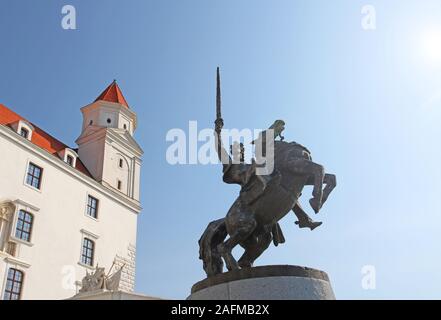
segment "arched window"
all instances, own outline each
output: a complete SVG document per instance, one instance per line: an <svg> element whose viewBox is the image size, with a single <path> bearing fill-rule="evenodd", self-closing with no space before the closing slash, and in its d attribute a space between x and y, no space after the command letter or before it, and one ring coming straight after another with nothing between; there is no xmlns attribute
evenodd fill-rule
<svg viewBox="0 0 441 320"><path fill-rule="evenodd" d="M66 160L67 163L71 166L73 166L74 160L74 159L71 155L67 155Z"/></svg>
<svg viewBox="0 0 441 320"><path fill-rule="evenodd" d="M76 162L78 158L78 154L73 150L69 148L65 148L58 152L60 158L70 166L72 167L76 167Z"/></svg>
<svg viewBox="0 0 441 320"><path fill-rule="evenodd" d="M11 267L8 271L7 281L6 282L6 286L3 299L6 300L20 300L21 296L24 274L22 271L12 268Z"/></svg>
<svg viewBox="0 0 441 320"><path fill-rule="evenodd" d="M29 130L23 127L22 127L20 131L20 135L26 139L28 139L29 135Z"/></svg>

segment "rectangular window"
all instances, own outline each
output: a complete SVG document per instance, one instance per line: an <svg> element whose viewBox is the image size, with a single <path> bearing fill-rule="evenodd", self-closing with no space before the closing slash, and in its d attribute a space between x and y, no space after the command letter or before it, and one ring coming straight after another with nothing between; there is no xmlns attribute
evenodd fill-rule
<svg viewBox="0 0 441 320"><path fill-rule="evenodd" d="M43 169L32 163L29 163L26 182L29 185L35 188L40 189Z"/></svg>
<svg viewBox="0 0 441 320"><path fill-rule="evenodd" d="M88 196L87 210L87 214L92 217L96 219L98 218L98 209L99 201L95 198L91 196Z"/></svg>
<svg viewBox="0 0 441 320"><path fill-rule="evenodd" d="M6 286L3 299L6 300L20 300L22 288L23 280L24 276L22 272L16 269L10 268L8 272L7 280L6 282Z"/></svg>
<svg viewBox="0 0 441 320"><path fill-rule="evenodd" d="M23 128L21 128L20 133L21 136L27 139L29 135L29 131L27 129Z"/></svg>
<svg viewBox="0 0 441 320"><path fill-rule="evenodd" d="M32 227L33 220L33 216L29 213L23 210L20 210L18 214L15 236L15 237L24 241L30 242Z"/></svg>
<svg viewBox="0 0 441 320"><path fill-rule="evenodd" d="M70 166L74 166L73 165L74 160L72 156L68 155L67 154L66 161Z"/></svg>
<svg viewBox="0 0 441 320"><path fill-rule="evenodd" d="M119 179L117 182L117 186L118 190L121 190L122 187L122 183Z"/></svg>
<svg viewBox="0 0 441 320"><path fill-rule="evenodd" d="M91 266L93 266L94 258L94 247L95 245L93 241L87 238L84 238L83 241L81 258L81 262L84 264Z"/></svg>

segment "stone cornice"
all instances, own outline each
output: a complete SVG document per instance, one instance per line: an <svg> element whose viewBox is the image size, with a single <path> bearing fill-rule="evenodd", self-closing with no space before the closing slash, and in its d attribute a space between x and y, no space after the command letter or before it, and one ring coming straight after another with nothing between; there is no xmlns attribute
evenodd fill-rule
<svg viewBox="0 0 441 320"><path fill-rule="evenodd" d="M107 136L117 142L121 145L125 147L137 157L139 158L143 155L143 151L141 148L136 142L130 135L119 132L118 133L118 129L108 128L107 131ZM123 136L129 140L128 143L121 137Z"/></svg>

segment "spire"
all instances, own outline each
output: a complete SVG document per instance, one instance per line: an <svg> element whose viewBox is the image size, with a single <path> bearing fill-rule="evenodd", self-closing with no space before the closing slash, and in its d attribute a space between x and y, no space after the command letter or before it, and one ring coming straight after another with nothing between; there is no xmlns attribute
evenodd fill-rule
<svg viewBox="0 0 441 320"><path fill-rule="evenodd" d="M112 83L103 91L95 101L106 101L116 103L118 103L128 108L129 108L128 104L123 95L115 79L114 79Z"/></svg>

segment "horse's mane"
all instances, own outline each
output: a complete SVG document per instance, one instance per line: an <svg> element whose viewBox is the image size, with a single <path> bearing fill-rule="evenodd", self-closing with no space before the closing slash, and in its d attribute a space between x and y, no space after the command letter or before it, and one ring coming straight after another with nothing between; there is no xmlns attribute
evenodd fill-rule
<svg viewBox="0 0 441 320"><path fill-rule="evenodd" d="M292 144L299 147L304 150L308 152L310 154L311 154L310 150L304 146L294 141L290 143Z"/></svg>
<svg viewBox="0 0 441 320"><path fill-rule="evenodd" d="M280 141L275 141L275 144L281 143L282 144L286 144L292 146L297 147L309 153L310 154L311 154L310 150L304 146L294 141L290 142Z"/></svg>

